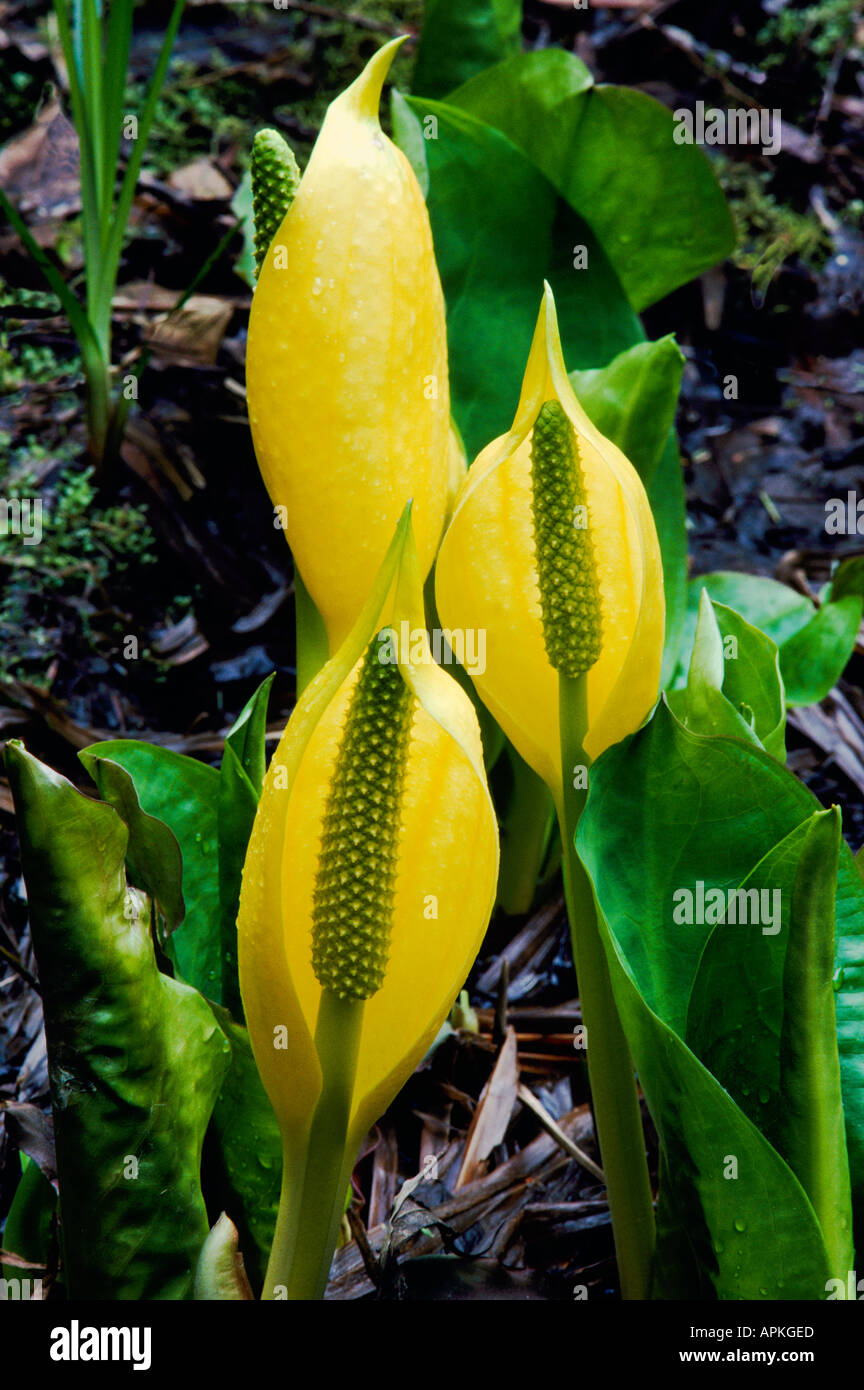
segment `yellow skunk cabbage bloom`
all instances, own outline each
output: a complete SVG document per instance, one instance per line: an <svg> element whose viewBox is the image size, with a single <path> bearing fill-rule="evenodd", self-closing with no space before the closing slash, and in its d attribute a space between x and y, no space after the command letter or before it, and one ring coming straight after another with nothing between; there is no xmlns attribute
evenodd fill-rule
<svg viewBox="0 0 864 1390"><path fill-rule="evenodd" d="M422 576L430 570L443 530L448 484L449 391L444 305L424 198L409 162L382 132L377 114L382 86L400 38L377 52L357 80L331 104L302 180L261 268L250 316L247 355L247 384L250 424L259 465L304 582L325 623L332 655L347 636L373 583L403 509L410 498Z"/></svg>
<svg viewBox="0 0 864 1390"><path fill-rule="evenodd" d="M344 645L303 693L269 767L245 863L238 924L240 983L253 1052L283 1134L285 1153L283 1200L264 1297L284 1283L291 1299L322 1294L353 1162L362 1137L404 1084L436 1035L471 967L492 910L497 874L497 826L485 778L479 728L471 702L453 679L431 661L422 608L421 574L406 509L368 602Z"/></svg>
<svg viewBox="0 0 864 1390"><path fill-rule="evenodd" d="M466 478L436 563L436 601L444 627L486 630L486 669L473 677L480 696L524 759L545 781L560 802L559 673L576 678L587 672L587 733L583 745L590 760L642 724L658 695L665 615L660 549L651 511L640 477L621 451L596 429L574 395L564 366L553 296L546 286L513 428L482 451Z"/></svg>

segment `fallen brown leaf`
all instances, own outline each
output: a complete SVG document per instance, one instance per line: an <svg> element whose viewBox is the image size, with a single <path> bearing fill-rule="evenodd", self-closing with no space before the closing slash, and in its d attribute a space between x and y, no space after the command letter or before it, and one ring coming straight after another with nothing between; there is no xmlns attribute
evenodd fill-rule
<svg viewBox="0 0 864 1390"><path fill-rule="evenodd" d="M205 365L214 365L225 331L233 313L233 306L219 297L193 294L182 308L156 321L146 336L154 351L160 358L180 362L193 362Z"/></svg>
<svg viewBox="0 0 864 1390"><path fill-rule="evenodd" d="M482 1092L469 1129L462 1164L456 1184L456 1190L475 1180L485 1172L486 1161L495 1147L503 1141L517 1099L519 1082L516 1034L512 1027L508 1027L506 1036L491 1076Z"/></svg>
<svg viewBox="0 0 864 1390"><path fill-rule="evenodd" d="M216 166L211 163L205 156L171 172L168 181L169 186L182 192L198 201L219 200L230 200L234 192L232 185Z"/></svg>
<svg viewBox="0 0 864 1390"><path fill-rule="evenodd" d="M73 126L65 116L56 98L52 98L41 110L33 126L7 142L0 151L0 185L31 223L39 223L76 211L80 206L79 154L77 136Z"/></svg>

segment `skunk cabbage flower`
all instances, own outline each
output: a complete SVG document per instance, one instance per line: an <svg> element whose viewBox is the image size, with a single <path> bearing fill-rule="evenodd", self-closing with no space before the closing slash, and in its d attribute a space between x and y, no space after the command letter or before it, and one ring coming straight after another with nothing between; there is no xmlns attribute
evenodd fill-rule
<svg viewBox="0 0 864 1390"><path fill-rule="evenodd" d="M587 731L583 748L590 759L640 726L658 696L665 616L661 556L652 514L641 480L622 452L596 429L575 396L564 367L553 297L546 286L512 430L483 449L465 480L436 563L436 601L444 627L486 630L486 669L472 678L482 699L522 756L560 799L559 674L576 678L587 673Z"/></svg>
<svg viewBox="0 0 864 1390"><path fill-rule="evenodd" d="M293 151L279 132L271 128L265 128L257 132L253 140L250 168L253 204L255 274L256 279L275 235L296 195L301 176Z"/></svg>
<svg viewBox="0 0 864 1390"><path fill-rule="evenodd" d="M377 52L357 80L331 104L302 180L261 266L250 317L247 358L249 416L258 463L306 587L326 625L331 656L346 638L372 585L404 506L413 498L413 520L422 575L430 570L444 525L449 471L449 393L444 305L424 198L409 162L380 129L378 109L383 82L400 39Z"/></svg>
<svg viewBox="0 0 864 1390"><path fill-rule="evenodd" d="M480 734L472 703L452 678L431 661L422 608L421 574L406 509L364 610L345 643L303 693L268 770L244 868L238 925L241 992L256 1062L282 1130L285 1150L283 1198L264 1297L283 1284L292 1299L322 1294L358 1144L422 1059L458 994L478 950L494 902L498 853L496 821L485 779ZM397 637L407 619L413 636L407 652Z"/></svg>

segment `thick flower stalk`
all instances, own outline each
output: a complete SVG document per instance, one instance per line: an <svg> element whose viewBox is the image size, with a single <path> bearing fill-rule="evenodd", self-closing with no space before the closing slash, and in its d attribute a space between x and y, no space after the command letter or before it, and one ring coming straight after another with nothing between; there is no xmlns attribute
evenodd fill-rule
<svg viewBox="0 0 864 1390"><path fill-rule="evenodd" d="M445 626L486 630L486 667L473 677L480 696L524 759L546 782L556 803L562 839L565 888L587 1040L589 1074L624 1298L648 1297L653 1236L653 1211L633 1069L612 994L607 964L597 925L591 885L576 854L574 837L587 792L589 763L607 747L638 728L658 697L665 615L659 543L645 490L630 462L593 425L575 397L564 367L553 298L547 285L512 430L482 452L464 483L435 568L438 611Z"/></svg>
<svg viewBox="0 0 864 1390"><path fill-rule="evenodd" d="M323 1295L353 1163L362 1138L404 1084L434 1039L474 961L494 902L498 857L497 826L484 774L480 734L472 704L453 679L432 662L423 617L421 575L407 509L365 607L343 646L303 693L269 768L246 859L238 922L241 989L255 1060L284 1134L283 1193L264 1296L302 1299ZM406 652L399 638L406 620L413 636Z"/></svg>
<svg viewBox="0 0 864 1390"><path fill-rule="evenodd" d="M357 80L331 104L305 172L261 266L250 317L247 358L249 416L258 462L304 583L326 627L331 655L340 647L357 618L406 503L411 499L421 573L429 573L444 526L451 458L448 373L444 305L424 198L407 159L381 131L377 112L383 83L400 39L377 52Z"/></svg>

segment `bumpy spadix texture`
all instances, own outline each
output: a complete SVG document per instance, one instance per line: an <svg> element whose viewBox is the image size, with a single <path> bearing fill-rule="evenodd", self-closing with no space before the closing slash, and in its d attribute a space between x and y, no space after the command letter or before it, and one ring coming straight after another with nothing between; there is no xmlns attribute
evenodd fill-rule
<svg viewBox="0 0 864 1390"><path fill-rule="evenodd" d="M422 572L428 574L442 534L447 503L449 460L449 393L444 304L424 199L410 164L382 131L377 114L382 85L395 50L391 43L377 52L358 79L331 104L293 203L276 233L260 273L251 309L247 353L247 387L250 423L259 466L274 505L284 508L284 532L306 586L326 625L331 655L343 642L370 590L405 504L413 498L413 521Z"/></svg>
<svg viewBox="0 0 864 1390"><path fill-rule="evenodd" d="M658 696L665 613L660 549L650 507L639 475L617 447L597 430L576 398L566 374L551 291L547 291L540 311L513 428L482 451L465 480L436 563L436 600L443 626L486 631L486 669L471 678L484 702L522 756L558 796L562 787L557 672L549 654L576 652L571 675L595 654L597 606L600 614L600 650L586 675L588 730L583 745L590 759L640 726ZM573 433L589 523L597 602L586 593L583 635L557 625L572 616L546 600L547 584L541 581L541 565L556 574L555 549L576 539L536 525L532 473L533 430L553 449L549 455L553 483L560 459L560 409ZM578 545L559 579L581 587L585 573ZM553 645L547 649L545 626L556 623ZM561 494L561 510L575 500L573 494ZM541 541L549 550L538 563L537 546Z"/></svg>
<svg viewBox="0 0 864 1390"><path fill-rule="evenodd" d="M357 1060L352 1125L364 1132L384 1110L429 1047L470 970L491 913L497 878L497 826L485 778L479 726L470 699L441 667L400 651L400 666L379 664L375 634L407 620L414 633L424 625L420 571L415 552L407 546L399 531L360 618L345 643L303 693L268 769L243 871L238 930L241 989L253 1051L287 1144L302 1145L320 1092L322 1075L313 1038L324 987L365 1000ZM351 911L359 899L364 903L363 921L347 957L342 946L352 932ZM340 904L339 891L354 884L359 892ZM350 860L348 845L363 851L366 864ZM323 963L321 976L313 966L313 940ZM363 777L379 753L381 760L375 777Z"/></svg>
<svg viewBox="0 0 864 1390"><path fill-rule="evenodd" d="M300 182L300 171L292 150L279 132L271 128L266 128L256 133L253 142L250 168L252 185L256 274L260 273L260 269L274 236L293 200Z"/></svg>
<svg viewBox="0 0 864 1390"><path fill-rule="evenodd" d="M551 666L570 677L578 677L593 666L602 651L600 595L597 582L587 500L575 433L558 401L546 401L541 408L532 432L531 467L535 550L545 646Z"/></svg>
<svg viewBox="0 0 864 1390"><path fill-rule="evenodd" d="M386 970L398 858L399 822L412 714L413 697L396 664L382 663L377 641L368 648L354 690L340 746L323 824L320 856L315 884L312 932L312 966L319 983L344 998L366 1000L382 986Z"/></svg>

